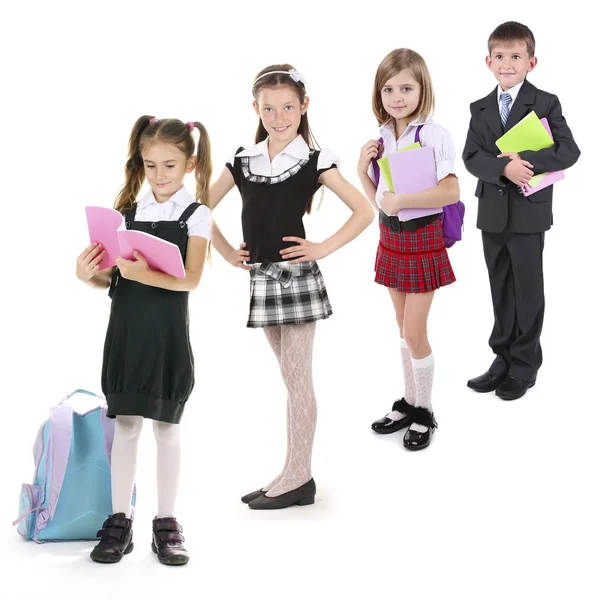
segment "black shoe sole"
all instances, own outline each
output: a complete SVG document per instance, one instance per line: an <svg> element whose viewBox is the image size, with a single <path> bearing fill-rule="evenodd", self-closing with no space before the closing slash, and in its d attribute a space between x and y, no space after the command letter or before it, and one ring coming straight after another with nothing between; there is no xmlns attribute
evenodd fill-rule
<svg viewBox="0 0 598 600"><path fill-rule="evenodd" d="M152 551L156 554L160 563L165 565L172 566L181 566L187 564L190 560L188 556L180 555L174 555L167 557L160 557L158 554L157 548L152 540L151 548L152 546Z"/></svg>
<svg viewBox="0 0 598 600"><path fill-rule="evenodd" d="M296 505L300 506L313 505L315 502L315 495L302 498L290 503L282 505L275 505L257 506L259 507L248 505L248 506L254 510L275 510L284 509ZM273 500L277 497L274 497Z"/></svg>
<svg viewBox="0 0 598 600"><path fill-rule="evenodd" d="M501 385L504 380L502 380L494 387L487 389L479 389L469 384L471 383L467 382L467 387L478 393L489 393L494 391Z"/></svg>
<svg viewBox="0 0 598 600"><path fill-rule="evenodd" d="M403 444L404 448L409 450L412 451L416 451L424 449L428 447L430 447L429 446L431 442L431 438L426 444L414 446L412 445L407 445L404 441Z"/></svg>
<svg viewBox="0 0 598 600"><path fill-rule="evenodd" d="M135 547L132 541L124 551L122 556L118 557L108 554L100 554L96 553L94 557L93 551L89 557L95 562L105 564L113 564L119 562L123 556L128 554L132 552Z"/></svg>
<svg viewBox="0 0 598 600"><path fill-rule="evenodd" d="M514 396L504 396L497 393L496 394L499 398L505 401L509 401L518 399L524 396L527 391L535 386L535 381L528 386L524 392L518 395Z"/></svg>

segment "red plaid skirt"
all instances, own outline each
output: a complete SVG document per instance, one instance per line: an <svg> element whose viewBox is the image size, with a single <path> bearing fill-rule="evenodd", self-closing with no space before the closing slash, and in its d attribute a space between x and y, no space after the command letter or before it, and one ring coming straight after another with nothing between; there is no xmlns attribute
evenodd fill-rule
<svg viewBox="0 0 598 600"><path fill-rule="evenodd" d="M380 240L377 252L375 266L375 281L380 284L407 293L421 293L431 291L450 284L456 280L445 248L441 220L437 219L431 223L413 232L395 232L389 227L380 223Z"/></svg>

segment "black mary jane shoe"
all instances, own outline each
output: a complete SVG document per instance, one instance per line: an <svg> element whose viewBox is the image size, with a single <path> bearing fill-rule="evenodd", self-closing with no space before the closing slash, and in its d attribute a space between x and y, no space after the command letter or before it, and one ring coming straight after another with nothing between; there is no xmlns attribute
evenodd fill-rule
<svg viewBox="0 0 598 600"><path fill-rule="evenodd" d="M283 509L295 505L301 506L314 504L315 500L316 486L314 479L312 477L308 482L296 489L275 497L269 497L265 494L261 495L248 503L248 505L251 509L260 510Z"/></svg>
<svg viewBox="0 0 598 600"><path fill-rule="evenodd" d="M406 449L413 451L424 449L430 445L431 439L434 432L438 426L433 413L424 408L420 407L413 409L413 423L422 425L428 427L427 431L423 433L410 429L408 429L403 439L403 444Z"/></svg>
<svg viewBox="0 0 598 600"><path fill-rule="evenodd" d="M508 377L508 372L501 375L496 375L489 370L483 374L468 381L466 386L477 392L482 393L488 393L496 390L503 382Z"/></svg>
<svg viewBox="0 0 598 600"><path fill-rule="evenodd" d="M246 504L266 493L265 491L260 489L253 492L247 494L241 497L241 501L245 504Z"/></svg>
<svg viewBox="0 0 598 600"><path fill-rule="evenodd" d="M405 415L404 417L396 421L386 416L372 423L371 427L374 432L381 434L388 434L396 432L412 424L412 410L414 407L403 398L394 402L391 411L398 411Z"/></svg>
<svg viewBox="0 0 598 600"><path fill-rule="evenodd" d="M190 558L189 554L183 545L185 540L182 534L183 530L174 517L168 517L166 518L154 518L153 523L152 550L157 556L159 561L163 564L171 566L177 566L187 564Z"/></svg>
<svg viewBox="0 0 598 600"><path fill-rule="evenodd" d="M132 520L126 517L124 513L117 513L110 516L103 524L102 529L98 531L96 535L100 538L100 542L95 546L90 555L92 560L99 563L115 563L120 561L125 554L129 554L134 549L132 526Z"/></svg>
<svg viewBox="0 0 598 600"><path fill-rule="evenodd" d="M503 400L507 400L508 401L518 399L525 395L526 391L535 385L535 381L525 381L509 375L498 387L495 392L497 396Z"/></svg>

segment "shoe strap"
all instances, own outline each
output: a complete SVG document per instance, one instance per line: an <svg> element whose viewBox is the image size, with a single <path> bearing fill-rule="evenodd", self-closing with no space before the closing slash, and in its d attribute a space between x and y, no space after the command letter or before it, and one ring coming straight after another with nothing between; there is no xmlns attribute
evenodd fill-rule
<svg viewBox="0 0 598 600"><path fill-rule="evenodd" d="M153 528L154 532L165 531L177 532L182 533L183 529L174 518L170 519L155 519L153 522Z"/></svg>
<svg viewBox="0 0 598 600"><path fill-rule="evenodd" d="M111 516L104 522L103 527L106 528L114 527L121 528L127 530L131 529L132 524L132 520L128 518L124 517L119 517Z"/></svg>
<svg viewBox="0 0 598 600"><path fill-rule="evenodd" d="M161 530L154 533L155 536L159 545L165 543L182 543L186 540L179 532L175 531L167 531Z"/></svg>
<svg viewBox="0 0 598 600"><path fill-rule="evenodd" d="M128 535L128 531L120 527L106 527L99 530L96 535L100 538L112 538L117 540L121 542L125 541Z"/></svg>

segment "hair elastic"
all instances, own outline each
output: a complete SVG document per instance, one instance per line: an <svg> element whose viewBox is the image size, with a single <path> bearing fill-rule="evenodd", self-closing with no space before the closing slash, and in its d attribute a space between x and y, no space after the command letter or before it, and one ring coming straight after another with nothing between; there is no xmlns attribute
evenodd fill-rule
<svg viewBox="0 0 598 600"><path fill-rule="evenodd" d="M194 122L187 122L186 124L189 128L191 132L193 132L195 128L195 126Z"/></svg>

